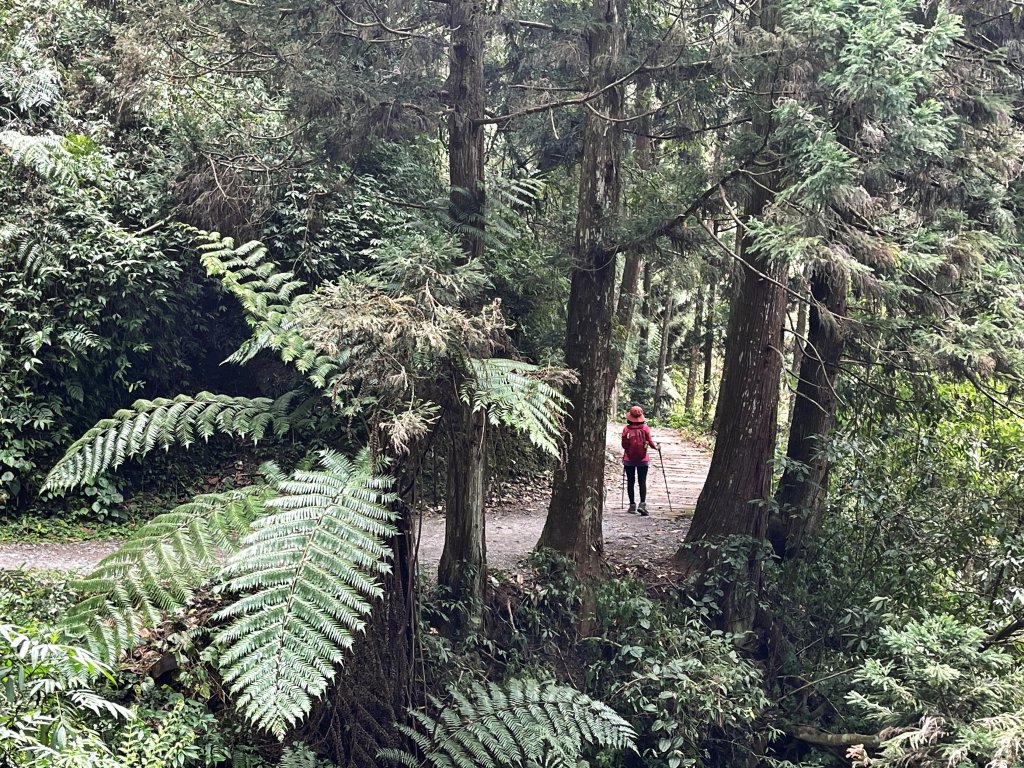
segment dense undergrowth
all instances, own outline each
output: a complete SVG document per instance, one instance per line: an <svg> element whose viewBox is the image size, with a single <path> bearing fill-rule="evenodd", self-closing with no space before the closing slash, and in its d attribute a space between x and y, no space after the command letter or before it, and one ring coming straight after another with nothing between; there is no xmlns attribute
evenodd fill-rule
<svg viewBox="0 0 1024 768"><path fill-rule="evenodd" d="M463 609L428 585L420 598L414 702L443 709L452 703L443 692L517 680L558 681L609 705L635 729L635 749L594 752L591 764L613 766L834 766L869 760L871 765L1015 765L1022 745L1024 670L1015 655L982 629L920 606L889 610L876 599L861 608L878 611L873 627L834 623L846 631L830 635L814 616L829 609L830 593L806 594L804 616L786 624L788 655L781 661L739 650L734 638L709 629L706 605L697 606L683 591L647 586L633 577L612 575L594 591L594 634L579 636L583 588L560 558L537 555L527 569L491 575L492 591L480 631L453 639L448 632L453 613ZM27 766L30 753L49 765L230 766L305 765L301 746L282 752L278 740L253 738L232 707L231 697L210 665L209 633L204 621L218 601L210 594L197 595L184 615L161 625L116 668L105 668L79 648L45 645L73 594L64 575L7 573L0 594L5 617L31 629L4 629L2 655L7 685L0 725L22 740L9 743L7 758ZM25 739L37 733L47 749L32 753ZM831 746L821 739L827 734L840 734ZM853 613L857 606L848 600L843 608Z"/></svg>

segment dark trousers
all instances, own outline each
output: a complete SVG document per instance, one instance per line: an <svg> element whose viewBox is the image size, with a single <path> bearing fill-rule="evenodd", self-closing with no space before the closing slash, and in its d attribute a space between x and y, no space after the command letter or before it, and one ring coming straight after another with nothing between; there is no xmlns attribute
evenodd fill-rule
<svg viewBox="0 0 1024 768"><path fill-rule="evenodd" d="M625 466L625 469L628 481L628 497L631 504L635 503L634 494L634 480L639 479L639 491L641 504L646 501L646 483L649 465L645 464L637 466Z"/></svg>

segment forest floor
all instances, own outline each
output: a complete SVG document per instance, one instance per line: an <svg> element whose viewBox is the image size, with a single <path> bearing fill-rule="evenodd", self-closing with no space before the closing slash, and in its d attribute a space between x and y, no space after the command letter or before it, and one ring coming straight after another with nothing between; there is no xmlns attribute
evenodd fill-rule
<svg viewBox="0 0 1024 768"><path fill-rule="evenodd" d="M661 444L664 461L664 476L657 452L653 452L648 481L648 518L628 513L623 502L621 452L618 441L622 426L610 425L607 432L606 495L604 530L606 555L614 565L627 568L648 567L663 561L674 552L685 535L696 500L706 478L710 457L706 450L682 438L674 429L653 428L655 440ZM539 538L544 522L550 496L550 477L541 480L501 483L492 490L488 506L487 531L487 553L489 566L510 571L527 557ZM24 567L36 569L87 570L120 545L118 540L99 541L27 543L0 543L0 570ZM444 538L444 517L429 508L413 525L419 533L419 561L428 574L433 574L439 561ZM666 496L666 480L671 496Z"/></svg>

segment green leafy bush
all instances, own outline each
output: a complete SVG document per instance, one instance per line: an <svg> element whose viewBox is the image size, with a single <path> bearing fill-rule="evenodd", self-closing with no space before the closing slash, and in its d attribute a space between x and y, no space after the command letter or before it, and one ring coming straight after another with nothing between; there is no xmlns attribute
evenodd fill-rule
<svg viewBox="0 0 1024 768"><path fill-rule="evenodd" d="M132 712L105 698L94 690L93 684L102 678L113 679L109 669L84 649L57 643L53 637L40 637L10 625L0 625L0 763L10 766L28 765L113 768L117 765L96 728L104 721L133 718Z"/></svg>
<svg viewBox="0 0 1024 768"><path fill-rule="evenodd" d="M881 732L882 753L871 761L871 766L955 766L959 768L1019 765L1024 752L1024 671L1018 659L1001 649L986 646L986 633L947 616L930 616L898 628L883 628L879 634L880 646L876 655L866 660L854 677L846 701L856 713Z"/></svg>
<svg viewBox="0 0 1024 768"><path fill-rule="evenodd" d="M15 570L0 570L0 616L4 621L20 627L48 627L56 624L76 598L76 591L71 587L72 576L65 571Z"/></svg>
<svg viewBox="0 0 1024 768"><path fill-rule="evenodd" d="M750 738L753 725L769 706L760 669L737 651L732 638L717 631L709 631L695 611L681 608L671 609L645 595L642 585L623 578L604 582L597 594L597 631L590 641L595 658L587 666L588 689L624 714L639 731L638 746L647 766L713 766L738 763L744 753L751 754Z"/></svg>

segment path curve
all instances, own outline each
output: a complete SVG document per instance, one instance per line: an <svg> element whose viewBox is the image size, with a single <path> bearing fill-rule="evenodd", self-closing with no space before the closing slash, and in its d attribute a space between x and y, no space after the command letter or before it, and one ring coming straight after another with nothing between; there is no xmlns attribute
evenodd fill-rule
<svg viewBox="0 0 1024 768"><path fill-rule="evenodd" d="M628 514L622 502L621 426L609 425L606 440L607 459L606 463L604 532L607 557L616 562L628 565L656 561L673 553L685 535L693 508L707 475L710 457L707 451L680 437L674 429L652 428L655 440L662 446L664 476L657 452L653 452L648 482L649 517ZM542 530L550 496L549 479L540 485L535 487L514 486L510 489L496 489L489 503L487 525L488 562L491 568L513 570L534 547ZM0 570L24 567L36 569L87 570L120 545L116 540L30 544L24 543L0 544ZM427 513L414 521L414 528L419 534L419 561L428 574L435 573L445 538L443 516ZM672 496L666 495L665 479Z"/></svg>

